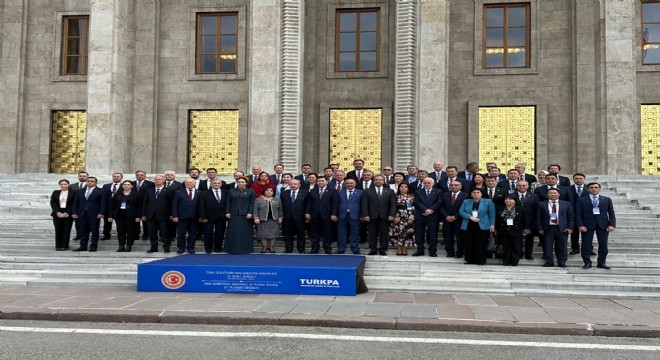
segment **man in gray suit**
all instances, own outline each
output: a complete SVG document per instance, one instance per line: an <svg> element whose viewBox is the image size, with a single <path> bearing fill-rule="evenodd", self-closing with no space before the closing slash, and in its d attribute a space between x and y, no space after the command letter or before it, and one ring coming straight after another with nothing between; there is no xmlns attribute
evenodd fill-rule
<svg viewBox="0 0 660 360"><path fill-rule="evenodd" d="M368 234L370 251L367 255L374 255L379 254L383 256L387 256L389 223L394 220L396 212L396 196L393 190L384 186L385 177L379 174L374 177L374 186L364 190L364 194L361 200L362 204L362 211L365 215L363 220L368 223ZM377 240L377 236L380 236L380 249L378 249Z"/></svg>

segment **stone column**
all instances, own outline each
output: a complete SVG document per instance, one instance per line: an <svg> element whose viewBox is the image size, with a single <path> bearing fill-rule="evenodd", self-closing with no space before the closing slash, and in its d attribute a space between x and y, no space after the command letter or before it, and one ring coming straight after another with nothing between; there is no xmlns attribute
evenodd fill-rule
<svg viewBox="0 0 660 360"><path fill-rule="evenodd" d="M122 0L90 0L89 64L87 77L88 89L86 156L86 170L91 174L105 175L117 171L130 172L134 169L123 168L130 163L131 131L132 126L130 113L132 96L129 92L132 88L132 79L128 71L129 49L127 45L132 44L129 38L130 8L134 3Z"/></svg>
<svg viewBox="0 0 660 360"><path fill-rule="evenodd" d="M25 60L27 25L27 1L19 0L6 0L0 4L0 30L2 34L0 56L0 111L2 111L2 119L0 123L0 172L13 173L21 171L21 152L23 120L23 90L25 78Z"/></svg>
<svg viewBox="0 0 660 360"><path fill-rule="evenodd" d="M416 163L423 168L431 166L434 160L439 159L446 162L448 154L448 110L447 77L449 36L449 17L448 0L436 0L420 2L419 21L419 54L417 95L418 93L418 116L416 154Z"/></svg>
<svg viewBox="0 0 660 360"><path fill-rule="evenodd" d="M304 0L282 0L281 27L281 59L280 110L281 116L280 120L279 151L279 161L289 170L299 168L301 159L302 111L303 56L304 32Z"/></svg>
<svg viewBox="0 0 660 360"><path fill-rule="evenodd" d="M246 169L253 165L260 165L267 170L278 162L279 146L279 129L280 69L280 33L281 15L280 0L252 2L250 15L250 63L248 69L250 91L249 95L248 142L248 153Z"/></svg>
<svg viewBox="0 0 660 360"><path fill-rule="evenodd" d="M394 131L394 160L392 166L398 170L402 170L414 162L415 148L416 141L415 136L415 128L417 101L416 64L417 56L417 21L418 7L417 0L402 0L397 2L396 17L396 57L395 90Z"/></svg>
<svg viewBox="0 0 660 360"><path fill-rule="evenodd" d="M603 139L603 151L599 152L603 166L602 172L606 174L641 174L640 153L640 110L636 95L636 64L639 60L635 58L633 48L636 34L635 29L635 10L636 2L628 1L607 1L601 0L601 28L603 55L601 66L601 118L602 124L600 134L595 134Z"/></svg>

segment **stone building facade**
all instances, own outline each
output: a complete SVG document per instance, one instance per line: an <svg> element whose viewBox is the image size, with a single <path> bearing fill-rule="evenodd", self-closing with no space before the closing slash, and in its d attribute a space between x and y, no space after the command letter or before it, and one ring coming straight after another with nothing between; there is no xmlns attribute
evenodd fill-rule
<svg viewBox="0 0 660 360"><path fill-rule="evenodd" d="M243 170L257 163L267 170L280 161L289 169L297 169L305 162L320 170L348 148L337 139L337 131L349 131L333 122L333 114L345 115L342 110L377 109L377 126L364 133L358 119L351 139L359 149L361 136L380 145L376 165L392 164L398 171L413 163L428 169L435 159L461 167L470 160L484 162L481 109L493 107L533 107L532 168L544 168L550 163L563 164L563 172L618 174L642 173L643 163L659 166L655 160L642 159L643 140L654 139L653 126L642 127L642 106L660 104L660 64L643 64L647 44L654 40L643 30L642 7L656 1L582 0L280 0L6 0L0 1L0 110L0 173L52 172L57 139L54 120L58 112L77 111L85 114L82 167L93 174L142 169L154 174L170 168L183 173L192 163L192 113L213 110L231 110L237 119L231 146L220 149L235 157L228 166ZM491 35L485 8L519 4L527 9L524 67L487 67L487 37ZM340 13L367 11L376 13L375 68L365 71L342 71ZM225 73L200 72L200 14L233 14L235 18L233 70ZM87 17L84 69L80 74L64 74L65 22L75 16ZM367 65L373 54L358 52Z"/></svg>

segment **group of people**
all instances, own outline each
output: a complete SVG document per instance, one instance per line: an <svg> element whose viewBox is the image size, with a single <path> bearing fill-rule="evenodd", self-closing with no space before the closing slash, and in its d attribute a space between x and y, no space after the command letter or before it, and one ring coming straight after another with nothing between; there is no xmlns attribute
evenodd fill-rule
<svg viewBox="0 0 660 360"><path fill-rule="evenodd" d="M283 164L276 164L271 174L254 165L249 175L237 170L233 175L235 182L227 183L218 178L216 168L206 169L207 179L201 180L199 168L191 168L183 184L177 181L172 170L147 181L145 171L136 171L134 181L123 180L123 173L113 173L111 182L99 189L96 179L83 171L78 174L78 182L71 185L64 179L59 182L60 189L52 193L51 204L56 233L56 250L68 250L70 233L74 219L80 244L74 251L96 251L102 222L104 239L109 239L112 223L116 223L120 251L129 251L143 228L143 239L150 239L150 253L159 250L159 238L164 252L169 252L176 236L176 253L192 253L199 233L203 236L205 253L220 252L240 254L253 252L255 232L262 245L261 253L275 253L275 240L283 234L285 253L307 253L306 238L311 239L309 253L333 253L332 248L336 241L336 254L360 254L360 243L368 242L369 255L386 255L390 246L396 246L396 255L405 256L411 247L415 248L414 256L425 256L437 257L439 224L447 257L465 258L465 263L483 265L489 256L498 255L504 265L516 266L522 258L531 260L535 236L539 236L545 267L557 266L566 267L569 234L571 238L571 254L582 254L585 269L591 267L594 232L599 240L597 266L606 269L607 234L615 229L616 220L611 200L599 194L600 183L587 183L585 174L575 173L572 185L568 178L559 174L561 167L555 163L536 175L525 173L525 164L518 164L504 175L495 163L488 163L486 174L479 173L479 164L470 161L462 172L455 166L445 167L441 161L433 162L433 171L421 170L411 164L404 172L394 172L392 166L385 166L378 175L364 167L364 160L356 159L351 171L345 172L333 163L324 169L322 174L314 173L310 164L303 164L299 175L285 172Z"/></svg>

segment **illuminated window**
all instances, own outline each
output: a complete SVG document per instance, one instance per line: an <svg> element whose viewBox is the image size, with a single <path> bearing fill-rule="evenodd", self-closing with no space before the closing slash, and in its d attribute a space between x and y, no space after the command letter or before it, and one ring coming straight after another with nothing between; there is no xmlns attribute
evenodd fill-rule
<svg viewBox="0 0 660 360"><path fill-rule="evenodd" d="M335 71L340 72L373 72L378 71L379 63L379 35L378 31L379 23L379 9L351 9L349 10L338 10L336 14L336 28Z"/></svg>
<svg viewBox="0 0 660 360"><path fill-rule="evenodd" d="M660 2L656 1L646 1L642 3L642 64L660 64Z"/></svg>
<svg viewBox="0 0 660 360"><path fill-rule="evenodd" d="M524 68L529 67L530 61L529 47L530 31L530 13L529 4L516 4L506 5L499 4L495 5L485 5L483 10L484 14L483 18L484 23L483 50L483 68Z"/></svg>
<svg viewBox="0 0 660 360"><path fill-rule="evenodd" d="M196 73L202 73L221 74L223 73L232 74L237 72L238 38L238 13L202 13L197 16L196 70Z"/></svg>
<svg viewBox="0 0 660 360"><path fill-rule="evenodd" d="M63 20L62 45L61 58L61 68L60 73L63 75L82 75L87 74L88 62L88 32L89 16L65 16Z"/></svg>

